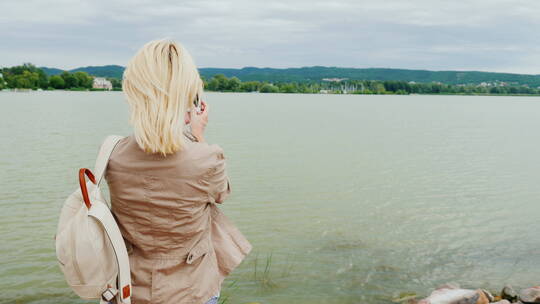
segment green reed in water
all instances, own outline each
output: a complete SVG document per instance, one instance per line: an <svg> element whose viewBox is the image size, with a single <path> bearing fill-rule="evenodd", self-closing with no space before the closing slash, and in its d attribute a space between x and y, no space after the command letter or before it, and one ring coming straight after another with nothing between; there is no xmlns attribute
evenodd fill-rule
<svg viewBox="0 0 540 304"><path fill-rule="evenodd" d="M270 269L272 262L272 257L273 253L270 253L266 258L264 269L262 272L258 268L259 261L258 254L256 256L254 262L254 281L258 283L263 289L270 289L276 287L276 284L271 277L270 273Z"/></svg>
<svg viewBox="0 0 540 304"><path fill-rule="evenodd" d="M273 258L273 253L267 254L265 258L259 258L258 252L253 259L253 276L245 279L253 281L258 287L264 291L268 291L275 288L279 287L276 281L283 278L290 276L292 269L292 264L290 261L289 256L286 257L283 270L280 274L277 274L276 266L272 264ZM237 284L239 279L236 279L224 288L222 290L221 296L219 300L219 304L226 304L230 301L231 295L234 295L237 291L239 287Z"/></svg>
<svg viewBox="0 0 540 304"><path fill-rule="evenodd" d="M236 291L237 287L235 286L237 282L237 280L233 280L227 287L226 285L226 290L231 293L233 293ZM228 301L230 296L227 294L225 295L221 295L219 299L219 304L226 304Z"/></svg>

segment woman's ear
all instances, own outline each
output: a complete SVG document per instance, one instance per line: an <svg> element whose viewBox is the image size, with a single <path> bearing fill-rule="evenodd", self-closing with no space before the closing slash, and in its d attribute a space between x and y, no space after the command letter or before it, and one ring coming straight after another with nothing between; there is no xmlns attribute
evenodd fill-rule
<svg viewBox="0 0 540 304"><path fill-rule="evenodd" d="M186 111L184 116L184 120L185 124L189 124L191 120L191 117L190 112Z"/></svg>

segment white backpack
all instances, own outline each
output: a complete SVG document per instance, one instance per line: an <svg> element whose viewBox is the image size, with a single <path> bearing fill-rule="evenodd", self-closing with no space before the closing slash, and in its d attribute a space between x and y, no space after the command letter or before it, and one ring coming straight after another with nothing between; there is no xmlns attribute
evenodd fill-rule
<svg viewBox="0 0 540 304"><path fill-rule="evenodd" d="M84 299L100 299L100 303L107 303L116 299L116 303L130 304L131 292L131 282L129 260L125 244L116 222L100 190L99 186L104 176L111 153L122 136L107 136L99 152L94 169L95 177L89 169L84 168L79 170L79 178L80 188L70 195L65 202L60 215L56 237L56 254L62 271L68 284L78 296ZM86 183L85 174L91 180Z"/></svg>

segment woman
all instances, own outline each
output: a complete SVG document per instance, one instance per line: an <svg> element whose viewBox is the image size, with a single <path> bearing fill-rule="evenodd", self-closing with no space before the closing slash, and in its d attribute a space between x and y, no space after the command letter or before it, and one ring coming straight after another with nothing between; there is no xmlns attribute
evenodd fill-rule
<svg viewBox="0 0 540 304"><path fill-rule="evenodd" d="M226 276L244 259L251 249L249 242L220 211L216 204L223 202L231 190L226 172L223 151L219 146L205 143L204 132L208 119L209 106L201 101L200 112L194 107L203 91L203 84L190 54L178 43L165 40L151 42L142 47L130 62L124 72L123 89L131 111L133 134L121 140L111 155L106 176L110 191L112 208L123 235L128 243L133 288L132 303L217 303L221 284Z"/></svg>

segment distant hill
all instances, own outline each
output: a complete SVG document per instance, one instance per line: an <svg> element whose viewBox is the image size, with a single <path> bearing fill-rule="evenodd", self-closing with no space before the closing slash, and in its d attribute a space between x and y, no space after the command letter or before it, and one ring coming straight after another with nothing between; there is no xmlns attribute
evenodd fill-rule
<svg viewBox="0 0 540 304"><path fill-rule="evenodd" d="M88 73L88 74L100 77L121 78L125 68L121 66L115 65L107 65L105 66L92 66L82 67L71 70L69 71L71 72L75 72L80 71Z"/></svg>
<svg viewBox="0 0 540 304"><path fill-rule="evenodd" d="M357 80L388 80L411 81L423 83L436 82L448 84L479 84L483 82L505 82L514 85L527 85L535 88L540 86L540 75L515 74L471 71L435 71L380 68L348 68L316 66L312 67L290 68L283 69L247 67L239 69L221 68L203 68L199 69L202 76L208 79L217 74L223 74L228 77L237 77L243 81L298 82L320 81L324 78L345 78ZM108 65L106 66L92 66L73 69L69 72L83 71L95 76L121 78L124 67L116 65ZM51 68L43 68L48 75L61 74L62 70Z"/></svg>
<svg viewBox="0 0 540 304"><path fill-rule="evenodd" d="M117 65L108 65L104 66L93 66L81 67L69 70L67 71L73 73L73 72L82 71L94 76L101 77L117 78L121 79L123 72L125 68L121 66ZM61 74L65 70L58 69L56 68L40 67L49 76Z"/></svg>
<svg viewBox="0 0 540 304"><path fill-rule="evenodd" d="M60 74L65 70L58 69L56 68L40 67L48 76L51 76Z"/></svg>

